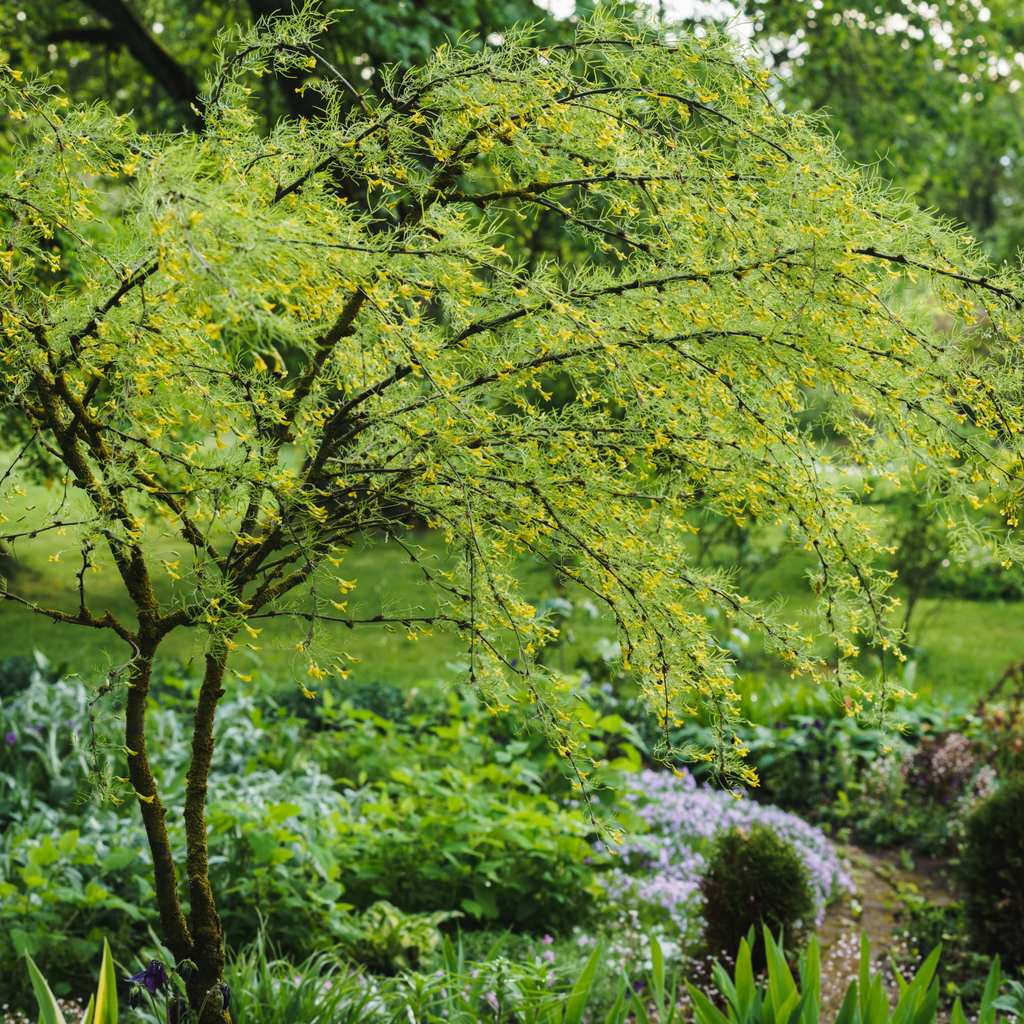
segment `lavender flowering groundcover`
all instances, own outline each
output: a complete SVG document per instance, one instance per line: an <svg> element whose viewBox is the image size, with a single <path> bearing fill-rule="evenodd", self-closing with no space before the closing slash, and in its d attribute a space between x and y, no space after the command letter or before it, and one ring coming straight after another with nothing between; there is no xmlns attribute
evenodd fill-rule
<svg viewBox="0 0 1024 1024"><path fill-rule="evenodd" d="M836 852L822 830L774 806L760 804L746 797L697 785L692 775L684 772L679 779L673 772L645 770L635 778L628 797L648 826L649 832L620 848L623 865L608 872L608 893L622 903L652 904L666 909L677 926L685 943L699 940L702 929L700 879L706 862L702 851L716 834L735 825L748 826L758 821L791 842L810 872L811 887L815 900L817 923L821 923L826 905L847 890L851 884Z"/></svg>

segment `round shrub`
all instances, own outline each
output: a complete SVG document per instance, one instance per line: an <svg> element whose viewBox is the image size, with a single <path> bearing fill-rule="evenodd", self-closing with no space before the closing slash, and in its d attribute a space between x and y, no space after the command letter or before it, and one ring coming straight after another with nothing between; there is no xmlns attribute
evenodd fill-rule
<svg viewBox="0 0 1024 1024"><path fill-rule="evenodd" d="M785 946L793 949L802 939L805 929L813 923L815 906L810 884L810 873L792 844L761 823L754 822L749 827L735 826L715 837L707 856L707 867L700 887L705 899L703 914L706 922L705 937L710 954L735 957L741 940L753 925L760 932L763 923L777 936L782 930ZM755 969L764 969L764 943L757 942L753 951Z"/></svg>
<svg viewBox="0 0 1024 1024"><path fill-rule="evenodd" d="M1007 968L1024 966L1024 776L1017 776L1007 782L972 813L965 823L966 838L961 848L957 879L964 893L964 911L975 952L991 955L999 954Z"/></svg>

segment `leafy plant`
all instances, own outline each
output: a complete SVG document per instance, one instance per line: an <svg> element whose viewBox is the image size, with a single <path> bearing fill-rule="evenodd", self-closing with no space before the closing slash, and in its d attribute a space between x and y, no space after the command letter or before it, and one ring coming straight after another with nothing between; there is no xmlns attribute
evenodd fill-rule
<svg viewBox="0 0 1024 1024"><path fill-rule="evenodd" d="M712 953L735 949L751 927L760 925L785 937L791 945L799 945L815 917L815 906L810 886L810 873L791 843L760 822L755 822L748 828L737 825L715 836L707 855L707 862L700 888L704 898L705 942ZM763 968L766 962L758 956L756 967ZM765 942L765 956L773 948Z"/></svg>
<svg viewBox="0 0 1024 1024"><path fill-rule="evenodd" d="M118 1024L117 980L109 945L104 938L98 986L95 994L91 995L80 1024ZM41 1024L65 1024L61 1009L47 982L27 951L25 955L31 982L39 1007L39 1017Z"/></svg>
<svg viewBox="0 0 1024 1024"><path fill-rule="evenodd" d="M436 911L430 914L405 914L385 900L379 900L366 909L359 917L345 921L336 931L340 941L340 947L348 957L377 973L394 974L401 970L416 970L422 959L438 945L442 938L437 926L441 923L464 916L461 911Z"/></svg>
<svg viewBox="0 0 1024 1024"><path fill-rule="evenodd" d="M398 1013L384 1014L384 1000L390 991L387 984L379 988L371 981L352 971L350 965L330 953L318 952L296 963L274 955L265 934L261 931L255 940L228 960L224 979L232 991L231 1015L235 1024L368 1024L373 1021L401 1019ZM408 1024L406 1015L401 1024Z"/></svg>
<svg viewBox="0 0 1024 1024"><path fill-rule="evenodd" d="M1009 967L1024 965L1024 887L1020 884L1024 871L1024 775L1006 781L1000 789L977 807L964 824L966 833L955 874L964 894L964 912L973 945L978 952L1001 956Z"/></svg>
<svg viewBox="0 0 1024 1024"><path fill-rule="evenodd" d="M1019 1019L1024 1018L1024 984L1010 978L1006 983L1009 989L1008 993L993 1001L991 1005L997 1010L1003 1011L1010 1015Z"/></svg>
<svg viewBox="0 0 1024 1024"><path fill-rule="evenodd" d="M493 924L539 931L565 931L601 905L600 875L606 859L591 848L586 827L562 802L568 786L542 736L514 737L503 744L486 729L496 721L471 701L443 698L430 714L395 724L344 703L330 707L321 731L311 731L268 701L236 689L222 701L209 789L211 876L222 894L221 913L230 937L244 939L265 927L280 953L299 958L351 935L357 911L385 899L407 913L459 910L470 927ZM39 681L0 708L0 719L26 738L0 752L0 819L9 822L0 835L0 957L15 963L27 948L60 996L83 989L104 934L121 961L148 939L147 927L155 923L145 832L136 806L103 804L89 790L92 751L75 740L96 720L102 755L115 710L106 698L97 702L81 680ZM161 744L171 843L180 851L182 783L191 754L183 726L196 680L168 674L161 679L163 707L150 713L150 734ZM0 976L0 1001L17 1000L28 981L15 971ZM356 776L342 781L322 770L320 756Z"/></svg>
<svg viewBox="0 0 1024 1024"><path fill-rule="evenodd" d="M715 965L713 975L716 987L727 1003L728 1015L722 1013L707 996L688 983L697 1024L818 1024L820 1017L821 968L819 947L815 935L799 958L798 982L789 967L782 944L775 941L767 925L763 929L767 978L755 981L752 951L754 930L740 942L733 980L719 962ZM872 977L870 969L870 945L862 932L858 979L850 982L836 1020L836 1024L934 1024L938 1002L938 989L934 974L940 951L936 950L925 960L909 983L898 974L900 995L896 1008L891 1010L881 974Z"/></svg>
<svg viewBox="0 0 1024 1024"><path fill-rule="evenodd" d="M996 955L993 960L982 995L979 1010L977 1016L971 1019L978 1024L996 1024L996 1010L1006 1008L998 998L1002 980L1000 957ZM951 1014L951 1024L967 1024L967 1019L964 1012L961 1000L958 996L953 1006ZM1007 1001L1012 1005L1016 1005L1016 1001L1010 996Z"/></svg>
<svg viewBox="0 0 1024 1024"><path fill-rule="evenodd" d="M941 954L936 974L939 984L941 1002L949 1007L957 997L976 1005L982 996L992 958L976 951L966 931L961 901L940 905L930 903L922 897L908 892L904 897L904 908L900 915L900 934L904 941L900 943L896 961L905 971L911 969L934 949L941 946Z"/></svg>
<svg viewBox="0 0 1024 1024"><path fill-rule="evenodd" d="M525 597L518 573L522 557L541 558L605 608L640 688L667 734L696 701L731 717L730 653L716 645L701 608L711 596L798 670L819 666L815 643L716 571L689 563L687 516L696 496L721 514L777 516L819 560L812 583L852 694L870 688L853 673L854 633L891 646L889 577L871 566L884 542L864 527L844 469L919 464L961 502L1020 446L1014 361L1020 282L1006 269L989 275L971 244L845 168L828 137L771 102L766 69L724 36L666 32L652 22L598 14L578 24L574 44L537 50L526 33L507 33L497 48L439 47L425 66L351 102L354 87L316 48L331 21L314 8L237 33L200 100L201 136L148 135L106 108L78 106L14 67L0 70L13 156L0 184L0 406L24 444L3 476L5 504L23 498L30 446L66 486L0 535L5 548L57 543L69 528L71 602L40 603L4 582L0 598L43 620L108 633L121 652L103 685L125 701L121 777L145 824L163 940L176 959L198 964L186 987L195 1013L222 978L225 957L207 804L218 711L230 667L271 619L291 621L307 694L352 670L333 627L400 629L420 641L450 629L468 648L467 678L497 712L524 701L569 763L584 800L597 782L571 687L540 653L558 631ZM203 680L195 697L182 805L187 896L178 884L182 847L167 826L171 791L149 723L156 659L169 634L203 631ZM342 564L356 538L399 544L423 574L423 601L366 608ZM301 80L317 113L263 126L248 82L268 72ZM506 248L510 217L560 221L573 243L559 259L530 260ZM824 460L819 435L800 418L804 392L831 396L823 415L844 441L838 470ZM443 534L453 557L449 572L407 540L412 514ZM114 574L130 614L98 613L91 571ZM287 853L278 828L249 822L269 875ZM570 400L553 416L541 402L552 376L570 380ZM717 742L719 770L754 781L736 747ZM936 305L972 333L933 329ZM1011 475L1001 504L1012 517L1022 485Z"/></svg>

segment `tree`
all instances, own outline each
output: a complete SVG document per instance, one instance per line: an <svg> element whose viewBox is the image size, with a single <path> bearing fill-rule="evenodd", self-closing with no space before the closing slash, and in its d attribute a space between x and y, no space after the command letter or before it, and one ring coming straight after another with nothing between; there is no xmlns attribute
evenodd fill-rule
<svg viewBox="0 0 1024 1024"><path fill-rule="evenodd" d="M870 564L879 547L847 480L912 462L967 493L978 478L1000 491L1012 526L1020 493L1018 280L977 273L982 256L951 231L856 176L804 116L782 114L765 90L766 71L719 35L668 37L641 21L581 23L574 43L537 49L524 34L477 52L441 46L427 65L350 106L351 84L339 73L319 84L322 120L283 120L263 136L245 83L274 65L298 72L315 64L323 19L308 13L241 34L205 91L202 134L147 136L101 107L75 107L44 84L4 72L8 117L19 133L14 168L2 183L2 402L22 419L28 437L2 479L13 497L30 447L64 483L51 507L1 537L13 551L51 530L75 539L75 606L32 607L54 623L109 631L123 642L124 662L103 684L124 694L126 771L149 837L164 941L176 958L197 964L187 986L192 1010L217 1019L219 1001L203 1001L223 973L221 928L208 878L204 806L216 711L233 653L269 616L292 616L308 674L307 696L348 665L331 645L330 625L457 631L469 648L468 678L496 711L523 702L569 761L585 794L598 777L574 726L572 688L537 656L555 630L523 597L516 576L520 557L542 559L604 607L664 734L702 702L727 719L734 701L727 654L714 644L703 609L714 602L801 670L818 671L809 627L783 621L689 558L687 510L697 501L728 516L774 516L815 553L823 629L850 656L860 633L890 645L888 575ZM196 700L185 810L190 918L184 916L145 731L153 659L170 631L189 628L205 634L205 673ZM389 617L359 618L343 558L356 537L401 545L421 568L429 601ZM527 265L506 252L507 223L538 207L561 219L576 240L572 258ZM137 610L134 624L89 606L89 575L102 567L118 575ZM816 388L843 443L828 454L800 414L803 390ZM412 514L446 536L452 571L424 559L405 530ZM929 326L935 302L971 329L935 335ZM757 781L726 742L713 755L725 772ZM165 571L176 579L173 600L157 601L153 579ZM839 679L854 704L865 690L842 664ZM557 408L544 401L557 381L568 396ZM280 350L302 354L298 371L287 371ZM162 559L164 537L178 540L179 557Z"/></svg>
<svg viewBox="0 0 1024 1024"><path fill-rule="evenodd" d="M103 100L118 112L133 112L141 131L199 129L202 123L200 94L204 76L217 66L216 39L225 27L291 13L300 5L291 0L247 0L244 4L212 0L39 0L29 5L13 2L0 7L0 28L12 67L26 72L44 70L76 101ZM479 49L510 25L529 22L545 33L548 42L560 42L572 37L544 10L530 0L378 0L353 6L328 0L320 9L343 18L344 29L317 39L318 51L360 89L377 94L386 64L404 69L424 63L434 48L449 39ZM320 68L298 68L281 77L271 64L270 73L257 81L251 103L259 112L268 131L280 113L317 118L314 94L301 91L303 80L318 76Z"/></svg>
<svg viewBox="0 0 1024 1024"><path fill-rule="evenodd" d="M880 176L915 194L923 207L935 209L969 228L984 244L992 258L1019 266L1024 130L1023 51L1024 25L1018 5L999 1L913 5L900 0L841 2L817 0L813 3L753 0L743 5L744 14L753 23L757 42L776 73L781 95L789 106L826 112L840 147L849 160L871 166Z"/></svg>

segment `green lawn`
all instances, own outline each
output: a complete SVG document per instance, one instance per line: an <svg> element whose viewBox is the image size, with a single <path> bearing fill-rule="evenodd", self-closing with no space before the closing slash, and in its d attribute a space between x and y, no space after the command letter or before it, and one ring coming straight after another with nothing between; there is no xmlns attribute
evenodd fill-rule
<svg viewBox="0 0 1024 1024"><path fill-rule="evenodd" d="M463 645L453 636L438 632L427 640L410 641L403 628L392 634L377 628L348 629L340 624L322 626L339 648L361 661L354 667L361 682L380 678L407 687L424 678L448 678L454 673L445 666L462 655ZM70 670L86 676L128 659L131 650L110 631L58 624L8 600L0 603L0 654L29 655L38 648L55 664L67 663ZM10 592L34 603L70 612L77 611L80 558L70 529L65 537L54 531L17 546L17 558L0 558L0 574L7 576ZM429 598L429 592L418 585L422 571L410 564L397 544L377 545L352 549L340 569L346 579L357 579L358 585L350 597L347 612L356 617L373 617L388 602L407 608ZM283 617L254 623L263 630L256 645L262 648L258 653L243 648L233 656L232 667L247 675L255 668L276 681L306 675L294 644L305 632L306 625ZM135 612L112 565L106 564L99 573L86 573L88 604L95 615L107 610L134 629ZM14 503L0 504L0 509L8 519L4 532L31 529L46 508L61 498L56 489L37 486ZM202 658L204 636L200 630L178 629L165 640L160 650L169 665ZM445 555L443 541L437 534L417 533L410 538L441 560ZM174 580L158 567L154 582L159 600L171 600ZM170 540L158 545L157 555L173 562L178 557ZM75 496L61 518L74 519Z"/></svg>
<svg viewBox="0 0 1024 1024"><path fill-rule="evenodd" d="M911 638L917 652L914 688L945 696L971 696L985 691L1011 661L1024 659L1024 607L1017 603L922 600L916 609ZM403 628L392 634L373 627L350 630L341 625L324 624L331 645L360 660L353 666L356 683L384 680L406 689L426 679L449 680L456 674L450 665L465 657L464 645L454 636L436 630L433 637L409 641ZM126 660L130 652L111 632L55 624L12 602L0 602L0 654L29 655L38 648L51 660L87 677ZM357 545L346 557L340 572L359 581L349 600L348 612L356 617L370 617L389 604L406 609L421 603L429 607L429 590L418 585L422 575L396 544ZM0 572L9 577L10 591L29 600L70 611L77 607L76 554L71 538L51 533L18 548L18 560L0 559ZM305 625L282 618L260 621L259 653L243 648L233 656L232 667L246 676L257 669L262 680L283 682L293 677L307 679L296 643ZM802 579L806 560L793 553L758 578L747 581L756 597L783 599L785 617L809 622L809 594ZM111 565L88 576L90 607L98 614L107 609L126 622L134 625L134 612ZM550 652L549 662L573 664L577 654L593 654L595 640L611 631L606 620L578 614L565 632L565 650ZM49 504L60 499L56 490L33 486L26 497L0 507L9 520L4 530L29 527ZM181 629L166 639L161 651L169 666L201 658L204 638L201 631ZM525 564L523 570L526 593L532 601L555 595L548 571ZM419 531L409 537L440 561L447 557L442 539L436 532ZM161 570L156 581L159 598L169 600L173 581ZM158 553L172 561L176 557L168 540ZM752 636L750 651L757 654L759 639Z"/></svg>
<svg viewBox="0 0 1024 1024"><path fill-rule="evenodd" d="M997 679L1011 662L1020 662L1024 657L1024 603L996 601L991 602L922 600L915 612L911 632L918 662L915 689L930 687L935 695L982 695Z"/></svg>
<svg viewBox="0 0 1024 1024"><path fill-rule="evenodd" d="M462 646L456 637L436 631L432 638L410 641L403 628L392 634L377 628L349 628L329 622L322 627L335 646L359 660L354 673L362 682L380 678L407 688L422 679L444 679L454 674L445 665L461 657ZM6 655L28 655L38 648L55 664L66 662L70 669L86 676L127 659L131 651L109 631L55 624L25 607L6 602L0 603L0 650ZM351 552L344 564L346 577L360 581L349 602L348 611L359 617L377 615L385 598L397 599L404 605L415 604L422 589L416 586L417 567L402 562L401 551L394 546L376 546L372 549ZM258 667L264 676L283 681L295 675L307 680L303 661L294 644L305 632L306 625L283 617L253 623L264 630L253 644L262 648L258 653L243 648L232 657L232 667L247 675ZM48 563L49 552L38 549L20 561L13 574L7 564L11 592L44 605L74 612L77 605L77 587L73 562ZM97 615L107 609L127 624L135 626L134 608L124 593L113 568L108 566L89 581L89 605ZM178 629L165 640L160 650L169 665L202 657L204 637L200 630ZM159 598L171 597L171 579L166 576L157 581Z"/></svg>

